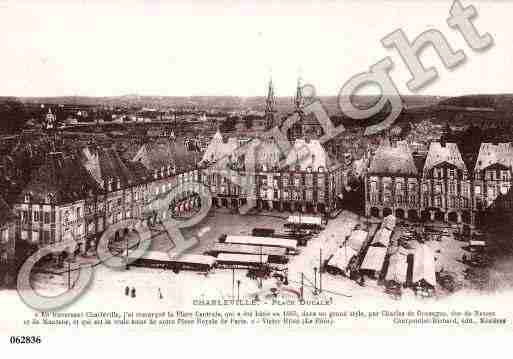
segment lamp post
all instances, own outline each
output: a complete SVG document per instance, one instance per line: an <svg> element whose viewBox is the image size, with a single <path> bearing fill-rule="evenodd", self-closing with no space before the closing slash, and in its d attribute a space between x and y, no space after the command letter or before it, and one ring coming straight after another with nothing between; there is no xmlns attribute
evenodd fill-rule
<svg viewBox="0 0 513 359"><path fill-rule="evenodd" d="M304 274L305 273L301 272L301 282L300 295L300 299L303 300L304 296Z"/></svg>
<svg viewBox="0 0 513 359"><path fill-rule="evenodd" d="M237 280L237 301L239 301L240 297L239 298L240 292L240 287L241 281L239 280Z"/></svg>
<svg viewBox="0 0 513 359"><path fill-rule="evenodd" d="M129 245L128 241L129 239L127 234L126 239L126 270L129 270L129 262L128 257Z"/></svg>
<svg viewBox="0 0 513 359"><path fill-rule="evenodd" d="M235 298L235 292L234 294L235 288L235 268L232 268L232 300L236 299Z"/></svg>
<svg viewBox="0 0 513 359"><path fill-rule="evenodd" d="M319 249L320 253L319 264L319 293L323 292L322 291L322 258L322 249Z"/></svg>
<svg viewBox="0 0 513 359"><path fill-rule="evenodd" d="M316 295L318 294L317 289L317 267L314 267L314 289L313 294Z"/></svg>
<svg viewBox="0 0 513 359"><path fill-rule="evenodd" d="M71 273L70 266L71 264L68 258L67 262L67 266L68 278L68 289L71 289L71 277L70 279Z"/></svg>

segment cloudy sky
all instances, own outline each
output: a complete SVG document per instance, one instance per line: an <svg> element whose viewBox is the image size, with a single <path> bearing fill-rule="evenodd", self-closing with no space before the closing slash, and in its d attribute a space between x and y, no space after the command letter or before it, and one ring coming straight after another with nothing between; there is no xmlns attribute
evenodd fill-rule
<svg viewBox="0 0 513 359"><path fill-rule="evenodd" d="M267 79L272 75L278 96L293 96L296 79L300 74L304 81L313 84L320 95L335 95L349 78L389 55L396 65L390 74L402 94L412 94L405 85L410 76L397 51L383 48L380 39L400 27L411 40L426 30L436 28L444 34L454 49L462 49L467 56L467 62L451 71L446 70L431 48L424 51L422 58L427 66L434 65L439 69L439 79L417 94L458 95L472 93L513 93L513 28L511 18L513 3L485 1L462 1L463 5L475 5L479 14L474 23L480 34L490 33L495 41L495 45L483 53L475 53L466 44L461 35L446 24L452 1L391 1L365 0L361 1L305 0L275 1L266 0L132 1L48 1L0 1L0 30L3 35L0 41L0 96L50 96L71 95L104 96L129 94L175 96L204 95L227 95L252 96L265 94ZM371 87L361 91L374 91Z"/></svg>

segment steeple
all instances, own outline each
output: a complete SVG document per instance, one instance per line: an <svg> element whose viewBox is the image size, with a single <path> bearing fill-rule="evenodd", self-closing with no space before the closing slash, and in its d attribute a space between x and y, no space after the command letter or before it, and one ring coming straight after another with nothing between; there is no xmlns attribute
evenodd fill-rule
<svg viewBox="0 0 513 359"><path fill-rule="evenodd" d="M274 127L274 120L275 106L276 102L275 100L274 89L272 81L272 77L269 81L268 87L268 91L266 100L265 119L265 125L266 129L270 129Z"/></svg>
<svg viewBox="0 0 513 359"><path fill-rule="evenodd" d="M301 79L302 78L298 78L297 83L296 94L294 100L295 110L298 112L302 112L302 111L304 104L304 100L302 92Z"/></svg>

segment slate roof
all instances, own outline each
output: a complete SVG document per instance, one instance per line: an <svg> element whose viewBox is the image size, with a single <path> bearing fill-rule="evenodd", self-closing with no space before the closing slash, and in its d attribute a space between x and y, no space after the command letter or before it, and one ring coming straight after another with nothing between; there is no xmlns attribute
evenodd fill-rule
<svg viewBox="0 0 513 359"><path fill-rule="evenodd" d="M128 187L143 182L149 177L149 173L142 164L136 164L123 159L115 147L107 147L96 146L92 147L86 147L82 149L83 158L83 162L89 173L95 180L98 185L105 188L105 184L111 180L115 183L119 179L120 183L122 187Z"/></svg>
<svg viewBox="0 0 513 359"><path fill-rule="evenodd" d="M330 163L327 153L318 140L311 140L307 141L303 139L297 139L286 158L286 164L292 167L299 165L301 170L304 171L310 166L313 171L317 171L320 167L324 167L325 171L329 169Z"/></svg>
<svg viewBox="0 0 513 359"><path fill-rule="evenodd" d="M390 144L389 142L384 142L380 145L371 161L369 169L369 174L384 174L408 176L416 176L418 173L412 154L406 142L402 141L399 141L394 144Z"/></svg>
<svg viewBox="0 0 513 359"><path fill-rule="evenodd" d="M458 147L456 143L446 143L442 145L440 142L432 142L429 148L424 167L424 171L428 171L437 165L445 162L453 165L459 169L465 171L467 169L460 152Z"/></svg>
<svg viewBox="0 0 513 359"><path fill-rule="evenodd" d="M224 141L222 136L219 130L218 130L213 137L208 146L203 156L202 161L215 162L224 157L233 154L234 152L239 146L237 139L233 137L229 138L228 141Z"/></svg>
<svg viewBox="0 0 513 359"><path fill-rule="evenodd" d="M474 170L477 171L481 171L490 166L494 164L498 164L502 165L506 167L511 167L513 164L513 144L509 142L505 143L500 143L496 144L490 143L481 143L481 144Z"/></svg>
<svg viewBox="0 0 513 359"><path fill-rule="evenodd" d="M195 166L198 160L198 156L193 152L186 149L182 142L178 141L174 141L163 138L155 141L144 143L139 149L132 159L133 162L141 162L149 171L159 170L168 166L176 167L178 172Z"/></svg>
<svg viewBox="0 0 513 359"><path fill-rule="evenodd" d="M78 157L73 155L65 155L61 152L51 152L47 156L43 164L38 168L34 170L28 183L18 197L18 202L24 202L25 195L30 194L32 202L41 203L45 203L48 195L52 198L53 203L66 203L75 201L87 197L91 191L94 192L100 190L99 186L83 165Z"/></svg>

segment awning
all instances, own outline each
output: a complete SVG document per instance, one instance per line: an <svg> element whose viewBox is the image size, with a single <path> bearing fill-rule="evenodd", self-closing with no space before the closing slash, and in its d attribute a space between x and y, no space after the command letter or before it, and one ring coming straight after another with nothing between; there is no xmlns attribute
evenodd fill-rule
<svg viewBox="0 0 513 359"><path fill-rule="evenodd" d="M368 251L360 268L362 270L366 270L381 271L385 258L388 249L381 247L369 247Z"/></svg>
<svg viewBox="0 0 513 359"><path fill-rule="evenodd" d="M351 248L357 252L359 252L367 239L368 232L361 230L354 230L351 234L348 241Z"/></svg>
<svg viewBox="0 0 513 359"><path fill-rule="evenodd" d="M486 246L486 242L485 241L471 240L469 243L470 246Z"/></svg>
<svg viewBox="0 0 513 359"><path fill-rule="evenodd" d="M328 263L329 266L335 267L343 271L345 271L347 268L352 258L356 255L357 255L357 252L352 249L352 248L348 246L344 246L344 247L338 249L336 253L331 258Z"/></svg>
<svg viewBox="0 0 513 359"><path fill-rule="evenodd" d="M382 246L387 247L389 246L391 237L392 231L386 228L382 227L375 234L371 245L376 246Z"/></svg>
<svg viewBox="0 0 513 359"><path fill-rule="evenodd" d="M434 287L436 285L435 268L435 263L434 254L431 248L425 244L423 244L416 249L414 256L414 261L412 281L414 284L422 280Z"/></svg>
<svg viewBox="0 0 513 359"><path fill-rule="evenodd" d="M387 273L385 279L387 281L394 281L398 283L402 284L406 282L408 265L407 260L407 256L398 252L390 257L389 262Z"/></svg>

